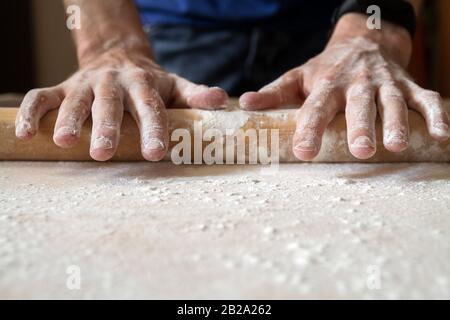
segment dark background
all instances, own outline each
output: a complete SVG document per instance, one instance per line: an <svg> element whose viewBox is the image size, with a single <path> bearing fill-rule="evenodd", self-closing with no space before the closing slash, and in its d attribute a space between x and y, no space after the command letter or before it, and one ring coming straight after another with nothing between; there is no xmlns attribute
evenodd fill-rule
<svg viewBox="0 0 450 320"><path fill-rule="evenodd" d="M0 80L0 92L22 92L36 84L33 54L33 48L32 23L31 18L32 14L30 1L22 1L0 1L0 37L1 41Z"/></svg>
<svg viewBox="0 0 450 320"><path fill-rule="evenodd" d="M0 2L0 35L1 39L0 60L0 93L17 93L22 94L35 87L42 87L54 85L62 81L77 69L73 45L65 23L65 16L62 0L5 0ZM450 97L450 81L448 81L450 73L450 0L429 0L424 2L424 10L420 18L418 34L415 40L415 48L413 60L410 66L410 71L420 84L428 88L438 90L443 96Z"/></svg>

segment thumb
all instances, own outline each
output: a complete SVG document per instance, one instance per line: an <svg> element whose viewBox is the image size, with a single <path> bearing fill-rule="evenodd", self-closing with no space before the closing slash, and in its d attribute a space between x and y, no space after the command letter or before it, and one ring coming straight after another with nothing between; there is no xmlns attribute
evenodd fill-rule
<svg viewBox="0 0 450 320"><path fill-rule="evenodd" d="M211 87L196 84L176 75L173 75L174 79L173 102L173 106L186 106L191 108L208 109L224 109L228 100L228 95L224 90L218 87Z"/></svg>
<svg viewBox="0 0 450 320"><path fill-rule="evenodd" d="M247 92L240 97L239 101L242 108L248 110L259 110L297 105L301 105L304 99L303 95L302 84L303 79L301 71L298 69L293 69L271 83L262 88L257 92Z"/></svg>

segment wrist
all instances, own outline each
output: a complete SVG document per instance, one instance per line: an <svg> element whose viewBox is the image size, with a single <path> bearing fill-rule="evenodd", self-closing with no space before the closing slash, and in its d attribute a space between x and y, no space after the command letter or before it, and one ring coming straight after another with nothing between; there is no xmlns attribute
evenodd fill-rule
<svg viewBox="0 0 450 320"><path fill-rule="evenodd" d="M408 30L402 27L383 20L381 29L377 30L377 29L372 30L367 27L367 16L362 14L354 13L349 13L340 18L333 33L328 45L338 44L350 39L359 37L364 38L371 42L376 44L402 66L406 67L410 60L412 52L412 40Z"/></svg>
<svg viewBox="0 0 450 320"><path fill-rule="evenodd" d="M96 37L87 37L87 40L81 39L77 40L77 54L79 65L81 66L86 64L98 57L106 54L120 51L126 53L135 54L140 54L152 57L152 51L149 43L146 38L134 35L116 35L118 34L104 37L94 36Z"/></svg>

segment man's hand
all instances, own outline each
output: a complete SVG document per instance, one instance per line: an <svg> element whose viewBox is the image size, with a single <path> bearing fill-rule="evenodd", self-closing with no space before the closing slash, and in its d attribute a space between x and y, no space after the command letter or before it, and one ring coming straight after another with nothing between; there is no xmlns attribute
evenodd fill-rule
<svg viewBox="0 0 450 320"><path fill-rule="evenodd" d="M222 89L196 85L175 75L167 73L146 55L115 50L110 50L82 67L77 73L61 84L51 88L31 90L26 96L20 108L16 123L16 136L27 140L37 133L40 118L51 109L60 108L54 132L54 141L59 147L68 148L74 146L78 141L83 124L92 112L93 125L90 152L92 158L99 161L106 161L113 156L119 143L121 123L124 110L130 112L140 129L142 153L145 159L153 161L161 160L166 153L169 141L165 106L185 106L195 108L206 108L219 107L225 104L227 96Z"/></svg>
<svg viewBox="0 0 450 320"><path fill-rule="evenodd" d="M359 14L347 14L341 18L331 39L324 52L309 61L304 65L290 71L258 92L249 92L240 97L240 103L243 108L250 110L258 110L267 108L294 105L302 106L298 111L297 128L293 141L293 152L301 160L312 160L320 151L322 136L327 126L339 112L344 111L346 115L348 143L351 152L356 158L365 159L372 157L376 151L375 121L377 116L377 108L383 124L383 144L389 151L400 152L408 148L409 132L407 107L411 107L421 113L425 119L431 136L437 140L445 140L449 138L449 120L438 93L423 89L416 85L405 70L411 55L411 40L407 30L384 21L380 31L366 29L366 17Z"/></svg>
<svg viewBox="0 0 450 320"><path fill-rule="evenodd" d="M59 147L68 148L74 146L78 141L83 124L91 113L93 121L90 152L92 158L99 161L105 161L113 157L119 143L121 123L124 110L130 112L140 129L142 154L145 159L152 161L161 160L166 154L169 142L166 106L182 106L194 108L219 108L225 104L228 97L222 89L197 85L175 75L166 72L154 62L148 41L142 31L132 0L99 0L95 1L75 0L68 2L81 4L84 14L83 29L75 34L80 66L80 70L62 84L49 88L32 90L25 96L16 120L16 137L23 139L30 139L37 133L40 119L51 109L60 108L54 132L54 141ZM122 29L117 30L118 20L129 18ZM91 17L96 17L100 20L90 21Z"/></svg>

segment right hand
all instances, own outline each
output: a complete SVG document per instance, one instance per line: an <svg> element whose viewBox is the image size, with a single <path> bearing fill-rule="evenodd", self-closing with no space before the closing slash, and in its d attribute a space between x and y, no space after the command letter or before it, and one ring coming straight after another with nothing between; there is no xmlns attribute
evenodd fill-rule
<svg viewBox="0 0 450 320"><path fill-rule="evenodd" d="M165 71L146 54L139 52L129 52L120 47L103 53L82 64L78 72L62 83L54 87L32 90L25 96L16 119L16 136L21 139L31 139L38 130L40 119L50 110L59 108L53 139L56 145L63 148L70 148L78 142L83 124L91 113L93 121L90 149L90 156L97 161L106 161L113 157L119 144L120 130L124 110L131 114L139 127L142 154L145 159L151 161L158 161L164 158L169 144L168 123L166 106L182 106L194 108L215 109L225 106L228 96L224 90L195 84L183 78Z"/></svg>

